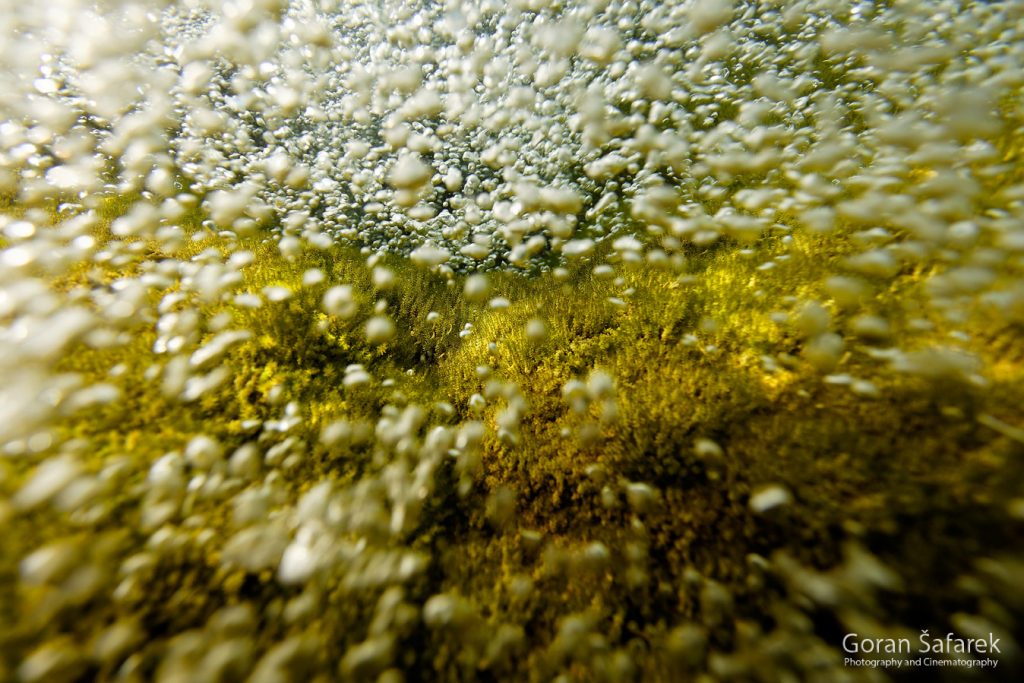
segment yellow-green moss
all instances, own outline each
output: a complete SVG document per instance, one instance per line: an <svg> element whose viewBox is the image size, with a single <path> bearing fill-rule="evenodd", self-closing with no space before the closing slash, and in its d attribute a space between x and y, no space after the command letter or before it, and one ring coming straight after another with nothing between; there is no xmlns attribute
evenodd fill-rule
<svg viewBox="0 0 1024 683"><path fill-rule="evenodd" d="M394 289L375 294L369 268L357 249L340 246L287 261L272 240L242 239L235 246L255 253L235 291L257 292L270 284L289 288L291 298L250 310L225 301L200 303L204 321L225 312L229 328L253 332L224 359L228 379L191 403L162 393L152 320L127 324L128 344L98 349L83 345L64 357L59 370L120 387L121 400L66 416L52 448L77 442L86 466L110 478L100 506L102 536L93 539L46 511L3 513L0 595L0 644L7 672L33 646L63 633L85 648L98 631L121 617L135 620L147 636L140 670L150 672L171 638L203 625L225 605L248 604L274 615L301 591L278 586L273 576L224 570L217 562L218 545L191 532L188 514L166 520L182 539L175 552L162 555L115 606L101 596L120 586L116 575L99 575L80 603L49 609L53 587L19 588L17 560L41 544L65 537L89 557L142 543L140 502L127 494L141 485L152 462L200 433L214 437L229 451L257 438L246 422L278 419L289 401L298 402L303 420L293 431L303 455L284 475L285 488L296 497L321 477L349 483L379 466L366 444L323 445L319 432L335 419L375 421L384 405L423 405L432 424L453 424L476 416L469 399L496 379L514 384L528 405L516 444L486 433L482 474L469 496L458 495L455 474L447 469L407 545L432 557L429 572L404 588L413 605L443 591L462 594L476 614L457 629L436 631L415 623L399 634L397 662L415 679L549 679L561 671L580 681L617 671L644 679L671 680L705 664L688 662L681 624L697 620L712 645L762 658L742 629L767 629L799 650L826 647L815 635L786 630L766 616L785 608L786 589L763 578L752 556L778 556L821 571L843 566L843 545L852 537L868 545L909 584L885 617L895 621L927 610L915 625L939 627L969 597L956 581L993 548L1014 543L1020 529L1005 510L1024 482L1010 463L1021 446L977 421L985 413L1019 425L1024 397L1024 356L1018 329L994 326L984 310L976 311L965 346L994 369L985 392L954 376L928 380L899 375L857 343L848 344L837 370L876 384L879 396L869 400L822 380L823 371L801 357L804 342L792 328L769 317L806 299L820 299L842 330L848 314L828 299L823 283L853 250L849 227L826 239L801 233L766 238L758 247L759 260L731 245L689 252L684 270L616 263L613 278L596 278L590 261L576 265L567 279L491 274L492 294L513 302L501 311L463 299L461 277L449 280L394 257L381 262L397 274ZM329 585L308 621L262 620L253 645L259 649L303 633L316 643L308 671L333 679L341 656L364 636L380 591L355 594ZM892 339L920 346L942 342L956 327L926 307L922 273L910 266L889 284L875 286L874 307L893 324ZM597 407L576 416L562 398L563 385L597 368L615 378L617 416L605 420ZM569 614L590 614L606 640L587 661L561 652L556 636ZM326 317L319 306L327 286L350 283L360 297L360 314L347 322ZM759 517L747 505L752 492L766 483L787 487L794 502L779 514ZM399 330L393 342L375 347L366 343L361 329L379 298ZM226 499L194 499L189 508L225 538L233 531ZM500 489L516 496L511 524L496 524L488 512L488 498ZM3 462L3 492L16 492L34 460ZM116 271L104 268L95 278L73 271L54 288L105 286ZM374 381L356 392L342 388L345 366L362 363ZM187 259L224 243L198 238L170 256ZM648 503L628 500L629 483L648 484L656 490ZM531 342L525 328L533 317L546 321L548 338ZM479 415L491 427L507 400L496 396ZM730 597L726 619L712 619L718 586ZM480 634L507 635L509 650L490 652ZM302 274L311 267L324 271L324 283L302 288ZM598 541L609 559L586 561L583 549ZM933 329L910 336L911 317L926 317ZM713 440L721 452L696 449L699 439ZM758 267L772 253L782 257L771 270ZM790 359L769 372L764 357ZM216 332L203 328L200 344Z"/></svg>

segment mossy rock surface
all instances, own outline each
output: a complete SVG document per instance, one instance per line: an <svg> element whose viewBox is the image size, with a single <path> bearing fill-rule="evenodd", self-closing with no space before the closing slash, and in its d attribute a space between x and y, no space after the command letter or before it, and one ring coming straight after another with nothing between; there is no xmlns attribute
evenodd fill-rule
<svg viewBox="0 0 1024 683"><path fill-rule="evenodd" d="M177 678L215 672L216 680L329 680L403 674L406 680L683 680L707 671L716 678L775 680L777 676L871 678L868 670L844 669L839 641L852 628L876 634L941 633L977 622L1019 640L1022 453L1016 430L1024 403L1024 350L1018 330L978 315L968 348L990 368L982 383L958 374L925 376L895 372L870 343L846 348L837 369L822 369L805 351L808 342L791 324L774 322L763 301L819 296L846 243L800 236L785 265L766 271L737 249L694 250L684 271L616 264L614 279L595 276L589 261L560 276L491 275L491 294L512 302L496 309L462 295L462 279L442 277L396 258L376 263L394 272L394 287L375 293L370 268L354 249L309 250L290 262L270 243L234 244L254 254L232 290L238 294L282 286L290 295L249 309L230 296L208 302L183 294L178 310L197 306L196 350L227 329L251 333L195 376L223 375L193 400L181 400L151 320L126 321L123 344L82 344L65 354L58 370L118 388L118 400L67 411L47 449L2 463L3 513L0 600L3 670L12 675L27 661L52 667L53 680ZM96 491L23 506L17 496L47 459L63 454L72 458ZM311 519L330 528L328 559L304 582L282 582L278 567L289 543ZM909 270L878 291L877 307L890 315L899 342L908 301L919 295L921 274ZM360 311L349 320L323 313L323 292L338 282L353 286ZM55 292L105 288L121 275L96 267L54 282ZM398 331L383 345L369 345L362 330L378 300ZM394 486L407 486L418 466L431 473L397 522ZM170 452L180 483L154 486L154 464ZM922 348L948 333L938 317L911 341ZM198 239L173 256L184 263L219 245ZM475 455L458 439L467 422L481 425ZM580 405L567 398L566 384L596 387L603 381ZM215 443L212 465L196 457L198 434ZM35 557L48 571L38 578L25 558L41 548L60 557ZM858 395L840 372L872 383L871 395ZM351 365L360 364L371 380L346 387ZM547 337L532 340L526 329L533 318L544 321ZM413 423L397 442L380 426ZM319 504L307 497L324 480L332 492ZM301 285L311 267L324 273L322 284ZM836 326L845 322L843 307L828 303ZM255 465L237 454L247 448L256 451ZM1002 670L1019 666L1010 651ZM770 237L758 249L782 248Z"/></svg>

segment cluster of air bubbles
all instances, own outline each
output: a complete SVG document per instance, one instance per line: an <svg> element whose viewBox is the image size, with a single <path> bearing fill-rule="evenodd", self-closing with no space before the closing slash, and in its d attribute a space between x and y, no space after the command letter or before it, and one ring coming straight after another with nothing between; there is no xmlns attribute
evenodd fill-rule
<svg viewBox="0 0 1024 683"><path fill-rule="evenodd" d="M749 244L796 221L826 233L840 220L886 221L931 242L969 242L997 227L962 225L1001 152L993 143L1007 126L998 105L1020 86L1019 45L1013 4L972 4L959 13L952 3L901 3L884 10L867 3L635 2L391 3L270 2L190 3L156 9L124 4L105 12L73 6L61 23L42 10L22 9L8 20L17 37L6 48L17 71L6 78L12 118L4 124L3 185L25 197L140 193L148 199L119 224L120 232L173 240L176 216L200 200L211 230L244 235L267 227L278 234L282 253L350 241L373 252L410 254L420 263L466 269L544 265L552 253L566 259L585 257L606 240L634 257L650 246L656 258L727 239ZM855 268L882 276L901 265L887 251L860 259ZM935 174L897 202L885 201L919 165Z"/></svg>

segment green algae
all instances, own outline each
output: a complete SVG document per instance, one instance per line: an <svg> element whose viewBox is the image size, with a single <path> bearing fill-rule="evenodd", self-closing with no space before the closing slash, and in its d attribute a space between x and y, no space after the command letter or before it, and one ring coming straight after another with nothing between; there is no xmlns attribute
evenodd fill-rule
<svg viewBox="0 0 1024 683"><path fill-rule="evenodd" d="M3 461L0 485L6 498L15 496L35 463L58 452L76 453L100 491L70 517L49 509L1 510L0 648L4 678L28 655L61 657L54 679L166 679L213 671L217 680L239 680L251 673L251 654L265 651L254 680L374 678L383 673L414 679L673 680L709 670L722 677L773 679L784 672L827 680L842 667L836 634L868 617L877 627L942 630L965 611L1007 624L994 605L1018 560L1000 555L1020 543L1019 499L1021 443L985 424L1020 424L1024 390L1020 325L978 309L965 348L990 370L981 385L968 371L902 376L878 359L872 339L849 345L834 359L815 357L799 324L801 302L816 299L841 330L854 316L829 295L827 280L856 249L856 225L825 237L784 231L757 244L759 254L781 255L770 269L739 248L691 249L671 266L656 268L614 261L612 277L595 275L587 259L562 275L490 274L491 294L513 302L499 310L464 298L460 276L443 277L393 257L376 263L396 273L393 288L375 293L370 266L355 247L308 250L288 261L271 241L241 238L229 247L254 254L234 293L284 286L291 295L250 309L229 298L175 303L201 311L197 347L225 328L252 332L219 361L224 378L191 402L166 389L167 355L156 352L153 320L126 321L122 344L84 343L63 357L58 371L119 387L120 399L67 414L50 446L28 458ZM149 465L203 433L229 454L249 443L280 454L271 509L295 500L321 479L352 485L386 468L388 454L373 446L373 425L389 408L422 407L426 424L451 426L479 418L487 427L468 493L457 462L444 464L416 522L399 543L379 537L380 552L412 552L428 559L428 569L411 580L357 588L329 575L304 588L280 585L272 572L224 564L225 540L239 532L229 498L252 484L238 480L211 494L190 490L177 498L144 492ZM939 344L963 324L928 309L922 270L910 266L891 281L869 284L873 307L891 323L886 343ZM563 399L563 387L598 370L614 379L614 410L597 400L576 411ZM57 544L69 558L38 586L18 581L18 560L44 544ZM59 291L100 290L127 273L125 265L99 265L55 282ZM348 321L327 316L319 305L325 290L335 283L352 284L361 307ZM148 245L147 262L201 260L207 248L228 256L225 242L199 236L170 254ZM395 339L376 347L366 343L362 328L380 299L397 327ZM750 496L767 485L790 491L792 503L763 514L751 509ZM417 608L438 594L449 596L451 618L432 625ZM517 400L526 406L515 434L500 435L501 411ZM873 384L868 396L822 378L838 370ZM301 419L277 435L253 427L282 418L293 402ZM373 379L365 387L345 388L345 367L358 362ZM888 568L885 582L864 580L866 556ZM217 664L203 640L237 645ZM345 439L320 438L339 419L352 428ZM526 325L535 318L545 321L546 339L529 339ZM816 580L837 594L830 600L804 592ZM303 274L313 267L325 274L322 284L302 286ZM772 306L790 306L788 322L772 319Z"/></svg>

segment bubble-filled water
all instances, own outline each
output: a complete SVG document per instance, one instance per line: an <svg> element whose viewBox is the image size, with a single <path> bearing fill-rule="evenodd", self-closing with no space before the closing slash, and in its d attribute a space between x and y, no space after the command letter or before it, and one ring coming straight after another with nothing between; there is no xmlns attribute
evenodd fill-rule
<svg viewBox="0 0 1024 683"><path fill-rule="evenodd" d="M0 43L0 603L0 680L23 681L659 681L894 680L939 677L1018 681L1024 662L1024 224L1024 3L1008 1L496 0L110 0L2 1Z"/></svg>

